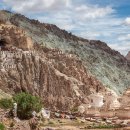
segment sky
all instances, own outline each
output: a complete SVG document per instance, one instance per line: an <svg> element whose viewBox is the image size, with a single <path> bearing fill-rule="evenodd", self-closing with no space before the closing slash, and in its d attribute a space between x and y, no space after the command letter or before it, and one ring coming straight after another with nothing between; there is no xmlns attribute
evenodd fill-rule
<svg viewBox="0 0 130 130"><path fill-rule="evenodd" d="M100 40L106 42L111 48L116 50L120 52L121 54L126 55L130 49L130 0L0 0L0 9L3 9L18 13L20 13L28 17L33 19L37 19L41 22L52 23L50 24L55 24L59 27L73 33L74 34L78 36L80 36L84 38L91 39Z"/></svg>

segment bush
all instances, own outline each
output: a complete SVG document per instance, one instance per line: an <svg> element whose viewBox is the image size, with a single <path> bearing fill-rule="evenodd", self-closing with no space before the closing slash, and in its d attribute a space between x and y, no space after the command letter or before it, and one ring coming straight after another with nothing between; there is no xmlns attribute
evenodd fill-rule
<svg viewBox="0 0 130 130"><path fill-rule="evenodd" d="M17 114L20 119L28 119L32 116L32 112L34 111L38 112L42 107L42 105L41 101L39 97L33 96L31 94L25 93L21 92L23 93L16 94L13 98L13 100L17 103L18 107Z"/></svg>
<svg viewBox="0 0 130 130"><path fill-rule="evenodd" d="M12 99L1 99L0 102L0 108L5 109L9 109L13 107L13 103Z"/></svg>
<svg viewBox="0 0 130 130"><path fill-rule="evenodd" d="M5 130L5 128L4 124L0 123L0 130Z"/></svg>

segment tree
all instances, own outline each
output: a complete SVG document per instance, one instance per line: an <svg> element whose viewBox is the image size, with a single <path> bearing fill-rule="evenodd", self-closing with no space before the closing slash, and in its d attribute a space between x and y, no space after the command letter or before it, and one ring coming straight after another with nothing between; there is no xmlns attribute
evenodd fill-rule
<svg viewBox="0 0 130 130"><path fill-rule="evenodd" d="M31 94L22 92L23 93L16 94L13 98L13 99L17 104L18 108L17 109L17 114L20 119L28 119L32 116L32 112L34 111L38 112L42 107L42 103L39 97L33 96Z"/></svg>

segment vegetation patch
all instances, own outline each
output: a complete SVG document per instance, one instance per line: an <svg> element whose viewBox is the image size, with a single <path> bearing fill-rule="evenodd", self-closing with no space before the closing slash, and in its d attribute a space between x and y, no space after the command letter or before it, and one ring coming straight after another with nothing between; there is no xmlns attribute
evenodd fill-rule
<svg viewBox="0 0 130 130"><path fill-rule="evenodd" d="M18 106L18 108L17 113L19 118L22 119L28 119L32 116L32 112L34 111L39 112L42 107L42 103L39 97L33 96L32 95L28 93L22 93L24 92L17 94L13 97L14 102L16 102Z"/></svg>
<svg viewBox="0 0 130 130"><path fill-rule="evenodd" d="M3 123L0 123L0 130L5 130L5 127Z"/></svg>
<svg viewBox="0 0 130 130"><path fill-rule="evenodd" d="M8 99L4 98L0 100L0 108L5 109L9 109L13 107L13 103L12 99Z"/></svg>

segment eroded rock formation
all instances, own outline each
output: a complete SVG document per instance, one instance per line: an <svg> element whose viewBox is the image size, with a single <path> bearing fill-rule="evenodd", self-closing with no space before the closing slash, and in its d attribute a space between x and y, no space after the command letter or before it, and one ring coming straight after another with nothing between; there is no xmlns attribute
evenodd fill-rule
<svg viewBox="0 0 130 130"><path fill-rule="evenodd" d="M23 50L31 50L33 47L33 43L32 39L25 34L25 33L26 32L21 29L14 26L10 24L5 24L7 25L1 24L0 29L0 46L6 49L7 47L8 49L11 48L13 46L17 46L19 48Z"/></svg>
<svg viewBox="0 0 130 130"><path fill-rule="evenodd" d="M10 23L24 30L26 30L26 32L30 38L31 36L33 41L45 46L49 48L58 48L64 52L66 52L74 54L78 56L82 61L85 67L87 67L89 72L93 75L102 83L109 88L113 89L115 91L119 94L123 92L126 88L130 86L130 63L128 62L127 62L126 58L116 51L107 46L107 44L101 41L97 40L89 40L78 37L68 32L57 27L56 25L44 23L40 23L39 21L35 20L31 20L22 15L10 13L4 10L1 14L5 15L4 16L5 21Z"/></svg>
<svg viewBox="0 0 130 130"><path fill-rule="evenodd" d="M118 52L113 50L105 43L100 41L92 40L87 40L73 35L64 30L59 29L56 25L41 23L35 20L31 20L21 15L17 14L13 14L9 12L5 11L0 11L0 45L2 50L1 57L0 84L0 88L4 91L11 94L16 93L22 91L26 91L31 93L35 95L39 95L42 99L45 105L46 106L51 108L55 107L60 109L65 110L72 108L79 105L89 106L89 102L92 102L88 99L88 95L97 93L101 93L105 98L109 98L105 95L108 91L107 87L111 88L112 90L116 92L116 95L123 92L130 84L130 64L125 57ZM108 103L110 108L115 108L112 106L118 105L117 100L118 96L110 95L115 102Z"/></svg>
<svg viewBox="0 0 130 130"><path fill-rule="evenodd" d="M50 49L37 44L33 43L29 37L27 37L26 33L17 27L15 27L12 25L5 24L1 24L1 37L5 42L4 48L6 48L6 50L3 49L1 52L1 64L3 65L0 71L1 75L0 76L0 85L3 90L8 93L16 93L22 91L29 92L33 94L41 97L43 101L45 106L47 106L51 108L55 107L60 109L65 110L72 108L76 105L80 105L81 103L85 103L85 100L91 92L96 92L97 87L99 91L105 91L105 87L94 77L89 74L84 66L82 62L76 55L72 54L67 54L63 52L58 49Z"/></svg>

